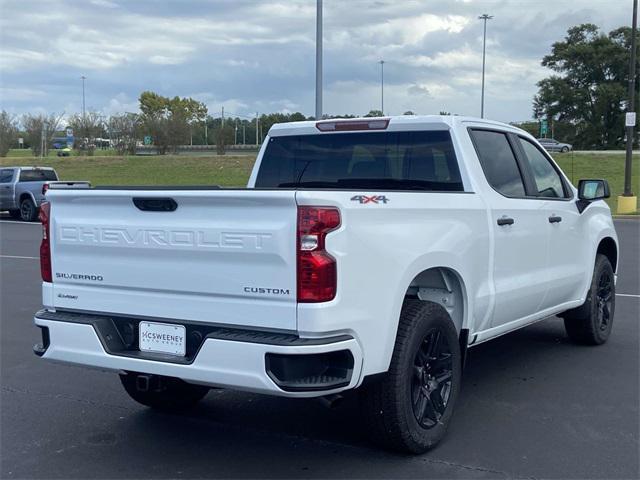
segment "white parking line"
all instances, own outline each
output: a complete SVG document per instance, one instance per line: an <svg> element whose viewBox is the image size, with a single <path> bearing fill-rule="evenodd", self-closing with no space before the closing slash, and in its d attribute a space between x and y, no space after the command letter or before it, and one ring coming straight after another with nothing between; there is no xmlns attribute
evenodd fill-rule
<svg viewBox="0 0 640 480"><path fill-rule="evenodd" d="M640 295L632 294L616 294L616 296L625 297L640 298Z"/></svg>

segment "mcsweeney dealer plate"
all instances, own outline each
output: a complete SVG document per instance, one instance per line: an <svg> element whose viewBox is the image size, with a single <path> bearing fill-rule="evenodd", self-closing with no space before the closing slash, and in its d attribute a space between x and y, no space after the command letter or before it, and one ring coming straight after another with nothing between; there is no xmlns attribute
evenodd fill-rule
<svg viewBox="0 0 640 480"><path fill-rule="evenodd" d="M140 351L144 351L162 353L180 356L185 356L186 352L186 328L181 325L167 324L142 321L139 325L139 347Z"/></svg>

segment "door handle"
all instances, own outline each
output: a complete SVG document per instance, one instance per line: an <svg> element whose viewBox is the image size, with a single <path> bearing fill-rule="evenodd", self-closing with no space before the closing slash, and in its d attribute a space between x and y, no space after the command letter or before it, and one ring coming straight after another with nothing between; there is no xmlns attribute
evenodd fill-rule
<svg viewBox="0 0 640 480"><path fill-rule="evenodd" d="M138 197L134 197L133 200L134 205L139 209L143 211L166 212L171 212L176 210L178 206L174 199L170 198L153 198L155 197L148 198Z"/></svg>
<svg viewBox="0 0 640 480"><path fill-rule="evenodd" d="M511 225L515 222L513 218L507 217L504 217L497 219L497 224L500 226Z"/></svg>
<svg viewBox="0 0 640 480"><path fill-rule="evenodd" d="M549 223L558 223L562 221L562 217L553 215L548 218Z"/></svg>

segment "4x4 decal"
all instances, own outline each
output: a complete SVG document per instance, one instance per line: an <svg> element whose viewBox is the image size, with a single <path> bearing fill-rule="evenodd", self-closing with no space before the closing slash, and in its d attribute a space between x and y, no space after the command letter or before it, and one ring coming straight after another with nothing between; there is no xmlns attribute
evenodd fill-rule
<svg viewBox="0 0 640 480"><path fill-rule="evenodd" d="M385 204L391 201L384 195L375 195L371 196L361 195L356 195L350 198L351 201L356 201L362 204L372 203L377 204L381 203Z"/></svg>

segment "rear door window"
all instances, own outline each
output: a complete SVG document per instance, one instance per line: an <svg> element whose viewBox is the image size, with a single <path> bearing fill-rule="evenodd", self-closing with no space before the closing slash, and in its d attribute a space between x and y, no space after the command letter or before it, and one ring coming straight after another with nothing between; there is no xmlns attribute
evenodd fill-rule
<svg viewBox="0 0 640 480"><path fill-rule="evenodd" d="M57 176L54 170L34 169L30 169L28 170L21 170L20 175L19 182L44 181L57 181Z"/></svg>
<svg viewBox="0 0 640 480"><path fill-rule="evenodd" d="M416 131L412 132L367 132L271 137L262 159L255 186L259 188L332 188L345 189L362 188L392 190L451 191L464 191L457 160L449 131Z"/></svg>
<svg viewBox="0 0 640 480"><path fill-rule="evenodd" d="M516 157L505 133L501 132L485 130L471 130L471 135L483 170L488 183L497 191L503 195L509 197L525 197L525 189L522 175L517 162Z"/></svg>

